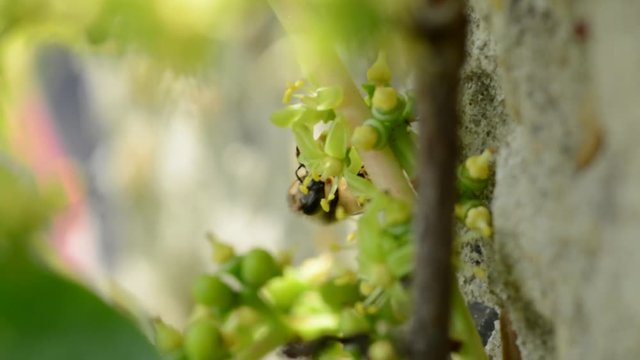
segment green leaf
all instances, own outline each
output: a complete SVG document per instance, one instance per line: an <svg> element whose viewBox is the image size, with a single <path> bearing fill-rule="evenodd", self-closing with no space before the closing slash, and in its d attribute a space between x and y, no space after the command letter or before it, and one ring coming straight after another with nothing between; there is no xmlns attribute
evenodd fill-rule
<svg viewBox="0 0 640 360"><path fill-rule="evenodd" d="M276 111L272 113L270 119L273 124L279 127L283 127L284 128L289 127L295 122L302 117L307 109L303 107L295 105L293 106L289 106L282 109Z"/></svg>
<svg viewBox="0 0 640 360"><path fill-rule="evenodd" d="M300 151L301 155L303 155L306 160L311 161L322 159L324 159L325 155L322 149L318 143L314 138L312 129L306 125L298 123L292 126L292 130L298 147Z"/></svg>
<svg viewBox="0 0 640 360"><path fill-rule="evenodd" d="M347 171L347 172L342 173L348 184L349 189L355 194L359 196L363 196L371 198L377 195L378 191L374 184L373 184L368 180L361 177L356 174Z"/></svg>
<svg viewBox="0 0 640 360"><path fill-rule="evenodd" d="M316 108L318 111L322 111L336 108L343 100L343 92L342 88L338 87L321 87L316 90L316 98L317 104Z"/></svg>
<svg viewBox="0 0 640 360"><path fill-rule="evenodd" d="M341 160L345 158L349 144L349 131L348 126L344 118L339 116L332 123L328 133L324 147L324 152L333 157Z"/></svg>
<svg viewBox="0 0 640 360"><path fill-rule="evenodd" d="M16 256L5 251L0 253L0 353L3 359L38 360L110 360L117 359L146 360L159 359L154 347L127 317L111 308L95 295L79 285L45 269L21 256Z"/></svg>

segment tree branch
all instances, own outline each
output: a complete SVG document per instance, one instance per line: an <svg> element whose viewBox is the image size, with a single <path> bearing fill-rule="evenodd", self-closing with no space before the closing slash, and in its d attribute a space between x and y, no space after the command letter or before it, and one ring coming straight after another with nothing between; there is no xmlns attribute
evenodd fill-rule
<svg viewBox="0 0 640 360"><path fill-rule="evenodd" d="M460 72L464 59L466 31L466 21L463 2L458 0L430 0L416 21L418 37L426 44L426 52L430 55L422 65L418 88L420 126L418 208L416 221L417 237L416 270L414 284L414 298L415 308L411 334L411 355L413 359L448 359L450 350L449 327L453 272L451 266L453 229L453 209L456 195L455 182L455 170L457 155L457 127L459 115L457 109Z"/></svg>

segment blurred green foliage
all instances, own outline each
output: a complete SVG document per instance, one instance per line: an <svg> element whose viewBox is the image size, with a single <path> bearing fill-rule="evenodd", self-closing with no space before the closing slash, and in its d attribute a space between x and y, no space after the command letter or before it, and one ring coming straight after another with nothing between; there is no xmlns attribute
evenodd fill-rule
<svg viewBox="0 0 640 360"><path fill-rule="evenodd" d="M37 360L110 359L156 359L157 355L152 345L137 328L133 321L106 304L90 291L49 269L45 264L43 246L39 243L38 234L49 221L52 214L60 203L60 198L55 191L39 189L31 176L5 155L0 155L0 359Z"/></svg>
<svg viewBox="0 0 640 360"><path fill-rule="evenodd" d="M34 360L105 360L122 359L141 360L158 358L154 348L129 318L110 307L92 293L79 285L52 272L22 254L5 252L0 255L0 358L7 359Z"/></svg>

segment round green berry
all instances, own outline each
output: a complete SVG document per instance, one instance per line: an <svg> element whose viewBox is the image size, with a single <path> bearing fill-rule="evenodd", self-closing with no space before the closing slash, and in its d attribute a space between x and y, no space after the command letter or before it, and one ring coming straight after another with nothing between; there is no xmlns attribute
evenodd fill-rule
<svg viewBox="0 0 640 360"><path fill-rule="evenodd" d="M339 281L339 279L332 279L322 284L319 290L322 297L325 302L334 309L338 309L352 305L361 298L359 281Z"/></svg>
<svg viewBox="0 0 640 360"><path fill-rule="evenodd" d="M281 277L277 277L273 278L266 283L261 290L261 294L263 298L281 311L288 311L297 299L307 288L307 286L295 276L285 273L285 275Z"/></svg>
<svg viewBox="0 0 640 360"><path fill-rule="evenodd" d="M206 318L200 318L192 323L186 330L184 342L185 351L189 360L219 360L224 358L224 351L220 332L212 319Z"/></svg>
<svg viewBox="0 0 640 360"><path fill-rule="evenodd" d="M217 276L205 275L201 275L196 281L192 289L193 296L196 302L213 307L223 312L233 307L236 301L236 295L232 289Z"/></svg>
<svg viewBox="0 0 640 360"><path fill-rule="evenodd" d="M272 278L280 274L281 270L279 266L271 254L262 249L254 249L247 253L243 258L241 266L241 276L243 283L252 288L259 288Z"/></svg>

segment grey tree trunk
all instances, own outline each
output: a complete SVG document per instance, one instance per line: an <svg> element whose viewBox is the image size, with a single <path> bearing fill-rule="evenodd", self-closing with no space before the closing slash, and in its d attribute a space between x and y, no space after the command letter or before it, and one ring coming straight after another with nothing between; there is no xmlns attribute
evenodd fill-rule
<svg viewBox="0 0 640 360"><path fill-rule="evenodd" d="M640 282L635 278L640 271L640 59L640 2L619 0L598 1L524 0L471 0L468 58L462 77L462 150L464 155L478 153L488 145L497 148L496 179L491 206L494 218L495 236L491 241L481 240L461 230L463 256L468 263L460 278L468 298L490 303L509 312L523 359L634 359L640 357ZM468 264L480 255L481 265Z"/></svg>

